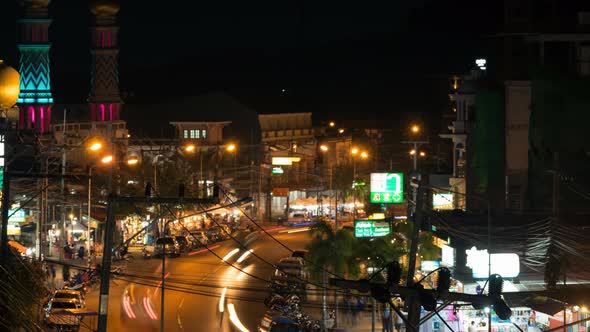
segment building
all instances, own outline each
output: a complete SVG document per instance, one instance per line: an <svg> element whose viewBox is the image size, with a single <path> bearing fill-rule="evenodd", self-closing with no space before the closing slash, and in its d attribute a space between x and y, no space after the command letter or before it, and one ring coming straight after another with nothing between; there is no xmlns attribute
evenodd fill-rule
<svg viewBox="0 0 590 332"><path fill-rule="evenodd" d="M286 113L282 114L262 114L258 116L262 137L262 163L267 166L265 174L268 179L266 194L266 204L258 210L268 218L288 215L289 202L301 198L306 198L308 192L315 191L316 193L322 188L321 177L316 174L316 163L317 143L314 133L311 113ZM282 158L291 161L283 162L273 162L273 158ZM275 166L282 171L270 173L271 166Z"/></svg>
<svg viewBox="0 0 590 332"><path fill-rule="evenodd" d="M51 0L41 0L35 1L23 0L24 15L18 22L20 26L20 43L18 44L19 54L20 91L18 103L20 109L19 128L31 130L37 133L43 133L51 131L53 98L51 93L50 54L49 27L52 21L48 15L48 7Z"/></svg>

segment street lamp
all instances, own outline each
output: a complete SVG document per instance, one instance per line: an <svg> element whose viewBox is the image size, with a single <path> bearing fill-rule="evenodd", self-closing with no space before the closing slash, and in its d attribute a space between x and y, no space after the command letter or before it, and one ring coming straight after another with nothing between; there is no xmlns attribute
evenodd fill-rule
<svg viewBox="0 0 590 332"><path fill-rule="evenodd" d="M191 153L195 151L195 145L193 144L189 144L184 147L184 149L185 151Z"/></svg>
<svg viewBox="0 0 590 332"><path fill-rule="evenodd" d="M354 147L351 149L351 154L354 156L358 154L359 150L358 148Z"/></svg>
<svg viewBox="0 0 590 332"><path fill-rule="evenodd" d="M329 150L328 146L324 145L322 145L321 144L320 149L322 152L327 152Z"/></svg>
<svg viewBox="0 0 590 332"><path fill-rule="evenodd" d="M329 124L330 127L334 127L335 126L335 122L334 121L330 121Z"/></svg>
<svg viewBox="0 0 590 332"><path fill-rule="evenodd" d="M233 144L228 144L226 147L226 151L230 152L234 152L236 149L236 145L232 143Z"/></svg>
<svg viewBox="0 0 590 332"><path fill-rule="evenodd" d="M101 149L102 149L102 143L99 142L95 142L93 143L89 146L89 150L93 151L97 151Z"/></svg>
<svg viewBox="0 0 590 332"><path fill-rule="evenodd" d="M420 157L425 157L426 156L426 152L422 151L418 154L420 154Z"/></svg>
<svg viewBox="0 0 590 332"><path fill-rule="evenodd" d="M368 157L368 156L367 152L363 151L360 155L362 159L367 159Z"/></svg>
<svg viewBox="0 0 590 332"><path fill-rule="evenodd" d="M344 133L344 129L341 128L337 131L341 134L343 134Z"/></svg>
<svg viewBox="0 0 590 332"><path fill-rule="evenodd" d="M421 128L417 125L415 124L411 126L411 131L413 134L417 134L419 133Z"/></svg>
<svg viewBox="0 0 590 332"><path fill-rule="evenodd" d="M108 155L106 156L101 159L101 163L106 164L108 164L112 162L113 161L113 157L112 155Z"/></svg>

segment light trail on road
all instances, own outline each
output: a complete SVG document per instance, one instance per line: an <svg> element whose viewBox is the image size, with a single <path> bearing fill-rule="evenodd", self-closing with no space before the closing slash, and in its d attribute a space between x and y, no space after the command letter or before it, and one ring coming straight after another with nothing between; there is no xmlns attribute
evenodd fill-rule
<svg viewBox="0 0 590 332"><path fill-rule="evenodd" d="M227 290L226 286L225 288L223 288L219 302L219 304L218 306L219 312L223 313L224 312L225 304L225 298Z"/></svg>
<svg viewBox="0 0 590 332"><path fill-rule="evenodd" d="M253 249L251 249L249 250L244 253L238 258L237 263L242 263L253 251Z"/></svg>
<svg viewBox="0 0 590 332"><path fill-rule="evenodd" d="M235 310L234 304L230 303L229 305L228 303L228 309L230 316L230 320L234 325L237 329L243 332L249 332L249 331L242 323L237 315L237 314Z"/></svg>
<svg viewBox="0 0 590 332"><path fill-rule="evenodd" d="M222 261L227 262L227 260L233 256L238 252L240 251L238 250L240 249L236 248L234 249L227 254L222 258Z"/></svg>
<svg viewBox="0 0 590 332"><path fill-rule="evenodd" d="M215 245L210 247L198 250L188 253L188 256L190 256L202 253L207 252L210 250L216 249L217 248L221 246L219 245Z"/></svg>

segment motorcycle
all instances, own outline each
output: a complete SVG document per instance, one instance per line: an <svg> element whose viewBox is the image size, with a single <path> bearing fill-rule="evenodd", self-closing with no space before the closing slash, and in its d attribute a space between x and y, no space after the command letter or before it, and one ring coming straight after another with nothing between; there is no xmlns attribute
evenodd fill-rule
<svg viewBox="0 0 590 332"><path fill-rule="evenodd" d="M142 248L142 255L144 259L150 259L152 255L147 249L145 246L143 247Z"/></svg>

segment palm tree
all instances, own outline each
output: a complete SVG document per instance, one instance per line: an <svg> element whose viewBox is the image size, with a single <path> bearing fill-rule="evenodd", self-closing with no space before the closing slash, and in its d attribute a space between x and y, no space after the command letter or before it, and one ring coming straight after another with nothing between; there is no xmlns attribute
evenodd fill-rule
<svg viewBox="0 0 590 332"><path fill-rule="evenodd" d="M340 276L356 277L359 272L359 263L356 259L355 250L356 240L351 232L346 229L335 230L332 226L325 221L320 221L312 226L312 239L307 246L308 251L309 263L308 268L311 278L316 281L322 281L324 274L324 270L330 271L333 274Z"/></svg>

